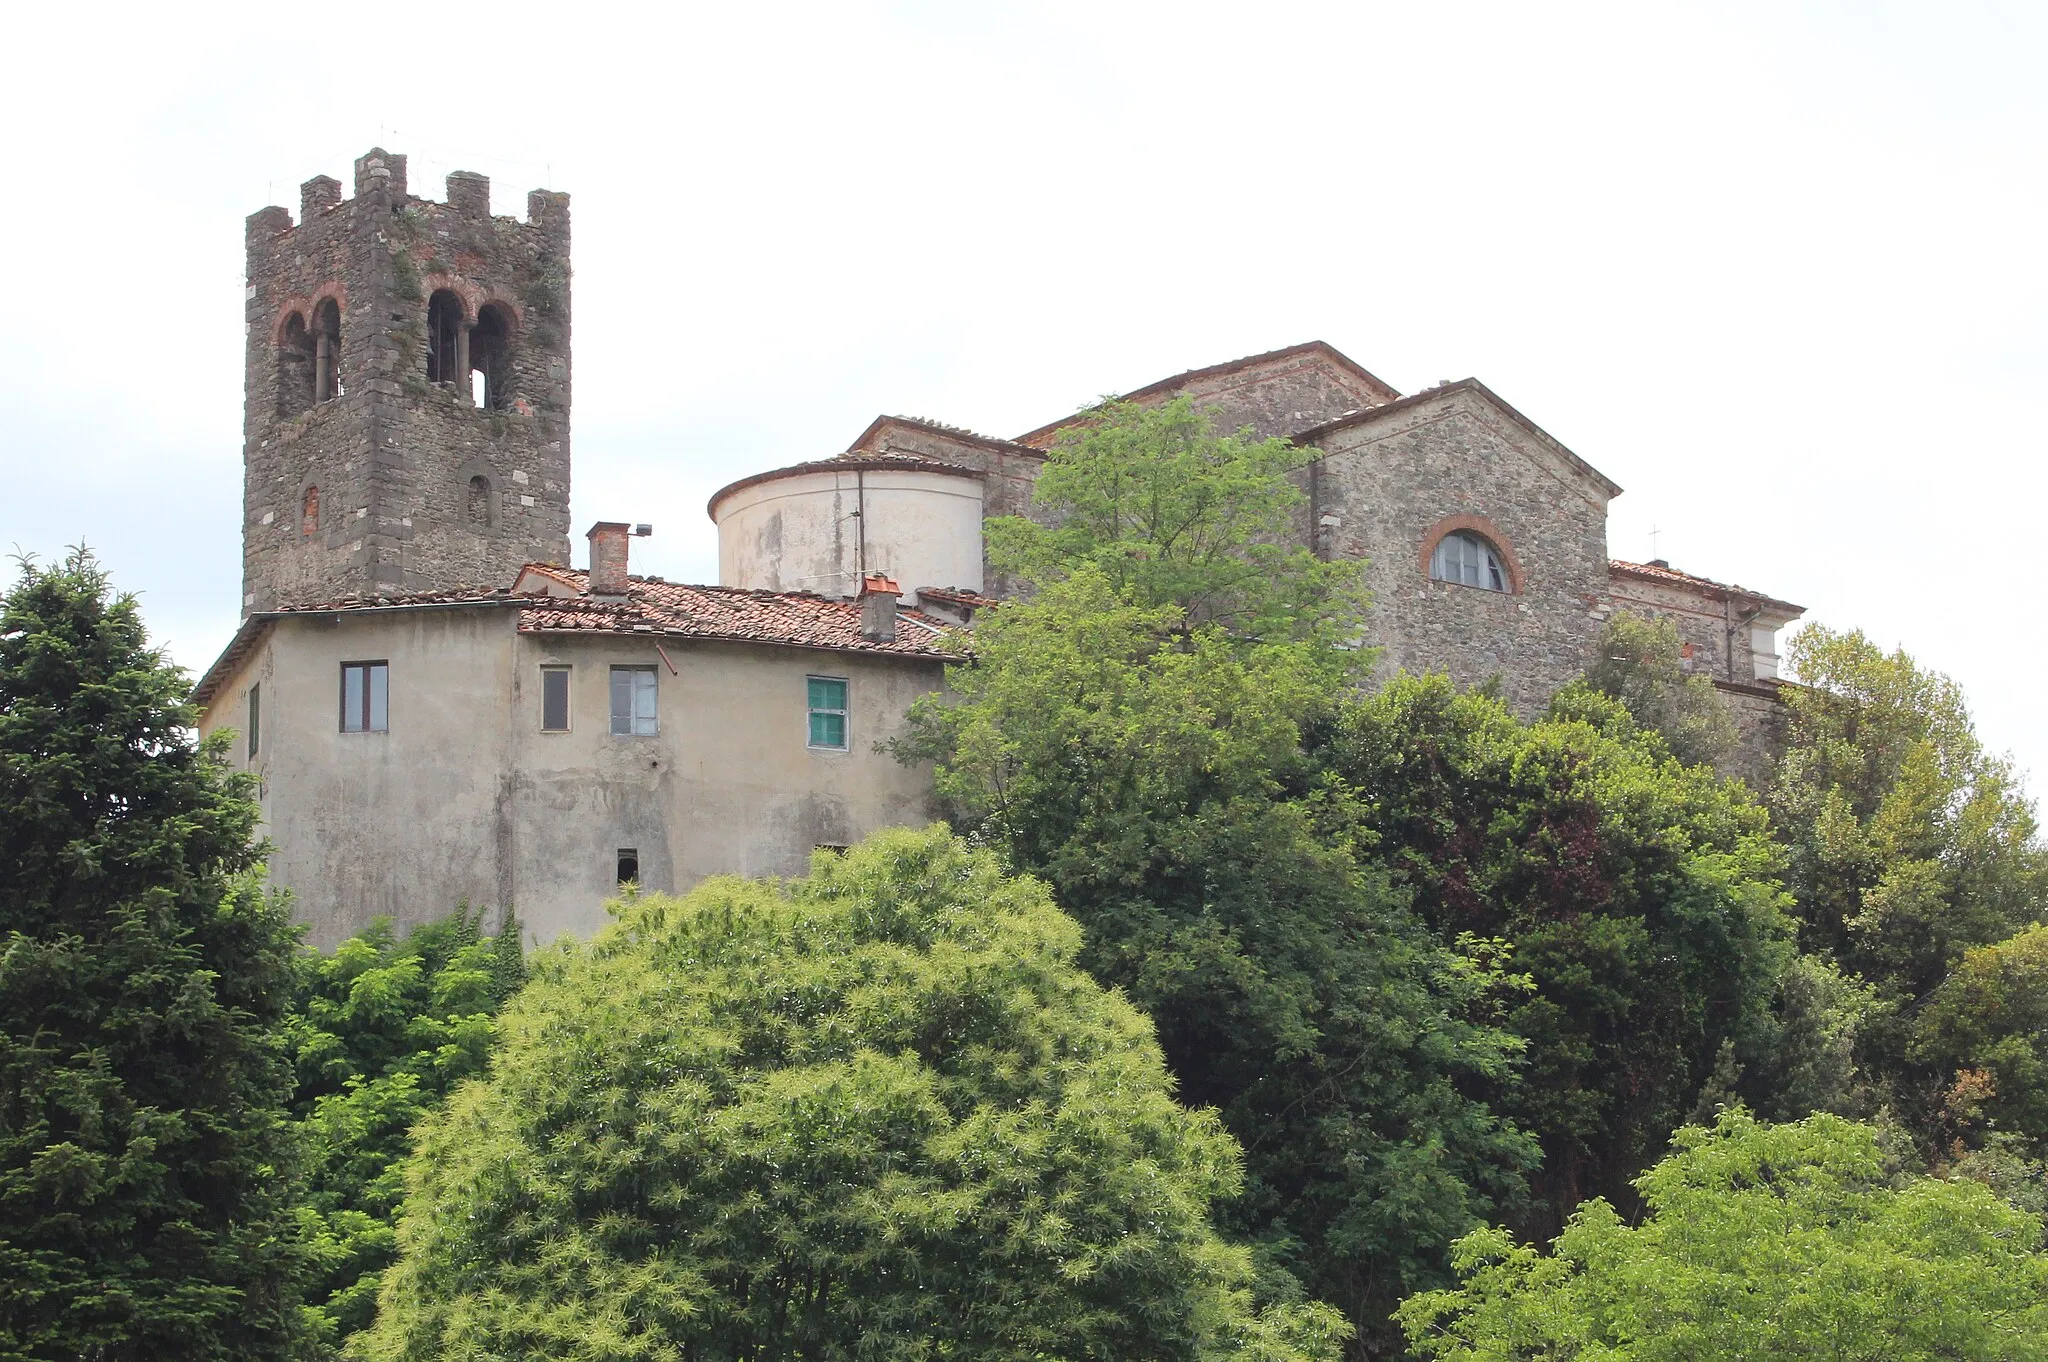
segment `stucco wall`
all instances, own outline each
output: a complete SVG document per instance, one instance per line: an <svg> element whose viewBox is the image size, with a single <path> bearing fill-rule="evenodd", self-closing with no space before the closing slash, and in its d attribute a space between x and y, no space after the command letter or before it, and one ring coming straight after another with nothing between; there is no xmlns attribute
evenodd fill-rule
<svg viewBox="0 0 2048 1362"><path fill-rule="evenodd" d="M1326 436L1311 505L1323 531L1321 550L1333 557L1365 558L1374 599L1367 639L1381 649L1381 675L1444 671L1462 685L1480 684L1498 674L1507 700L1525 716L1543 708L1557 689L1583 671L1600 631L1607 584L1606 495L1599 485L1471 390L1450 390L1441 400L1415 403ZM1521 590L1505 593L1429 580L1422 556L1431 529L1453 515L1487 520L1521 569Z"/></svg>
<svg viewBox="0 0 2048 1362"><path fill-rule="evenodd" d="M513 607L413 610L282 619L213 700L201 728L244 727L249 685L262 684L262 745L252 760L239 740L233 753L260 774L272 879L292 892L315 945L330 946L382 914L407 927L445 914L458 904L514 906L532 940L595 932L615 883L617 849L637 849L644 886L681 890L714 873L801 874L815 845L852 843L878 828L926 819L929 770L904 767L874 745L895 733L912 699L942 684L941 665L783 647L661 640L677 671L672 676L649 638L517 634ZM339 664L363 659L390 662L389 731L339 732ZM610 735L607 678L612 664L657 666L660 733L649 738ZM806 676L833 675L849 680L850 748L838 753L807 748ZM571 665L572 731L540 732L540 666Z"/></svg>
<svg viewBox="0 0 2048 1362"><path fill-rule="evenodd" d="M811 591L830 596L856 595L861 570L893 576L908 601L919 586L982 590L984 581L981 529L984 510L981 478L963 474L849 467L816 469L765 479L726 493L716 505L722 586L780 591Z"/></svg>

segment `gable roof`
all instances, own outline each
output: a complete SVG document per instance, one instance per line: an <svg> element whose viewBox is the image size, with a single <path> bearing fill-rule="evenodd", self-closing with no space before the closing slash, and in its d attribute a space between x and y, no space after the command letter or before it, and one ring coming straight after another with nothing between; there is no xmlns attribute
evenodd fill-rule
<svg viewBox="0 0 2048 1362"><path fill-rule="evenodd" d="M1324 341L1314 340L1183 372L1121 394L1119 401L1140 401L1174 391L1205 379L1225 376L1241 371L1298 357L1313 355L1321 358L1391 401L1399 397L1397 390ZM1042 448L1044 444L1084 413L1075 413L1018 436L1015 443Z"/></svg>
<svg viewBox="0 0 2048 1362"><path fill-rule="evenodd" d="M1452 394L1470 394L1486 402L1564 461L1575 472L1598 485L1609 498L1622 494L1623 489L1473 377L1450 382L1380 405L1357 409L1299 432L1292 437L1294 443L1303 446L1318 444L1330 434L1409 412Z"/></svg>
<svg viewBox="0 0 2048 1362"><path fill-rule="evenodd" d="M876 417L870 424L849 446L842 458L865 457L877 452L868 447L883 431L892 426L907 427L961 443L1043 460L1045 450L1015 441L989 436L964 428L926 418L884 414Z"/></svg>
<svg viewBox="0 0 2048 1362"><path fill-rule="evenodd" d="M588 573L549 564L529 563L518 578L530 593L521 595L508 588L452 590L385 597L350 597L296 605L250 615L193 689L192 702L207 705L273 625L292 616L355 615L461 608L512 608L518 611L516 627L519 633L589 633L742 642L927 661L960 660L956 639L968 636L958 627L914 608L898 607L896 639L878 642L861 636L861 602L801 592L777 592L671 583L658 578L632 576L626 597L597 599L587 595ZM548 590L549 583L572 594Z"/></svg>

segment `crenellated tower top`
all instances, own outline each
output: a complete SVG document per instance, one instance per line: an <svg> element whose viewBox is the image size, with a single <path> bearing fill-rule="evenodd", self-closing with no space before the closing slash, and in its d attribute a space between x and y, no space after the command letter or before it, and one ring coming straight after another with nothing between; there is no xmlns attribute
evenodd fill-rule
<svg viewBox="0 0 2048 1362"><path fill-rule="evenodd" d="M266 207L247 219L244 613L327 600L510 583L527 561L567 562L570 471L570 224L568 195L540 189L528 194L526 220L492 215L489 178L462 170L448 175L444 203L411 196L405 157L375 147L355 161L353 197L333 177L318 175L302 184L298 222L283 207Z"/></svg>

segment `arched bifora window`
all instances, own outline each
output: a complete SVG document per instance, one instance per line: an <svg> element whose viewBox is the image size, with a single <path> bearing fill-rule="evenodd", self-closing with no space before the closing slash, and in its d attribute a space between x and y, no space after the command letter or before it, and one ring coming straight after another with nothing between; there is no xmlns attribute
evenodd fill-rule
<svg viewBox="0 0 2048 1362"><path fill-rule="evenodd" d="M473 370L481 379L480 384L473 382L471 391L478 407L502 410L509 408L512 400L511 325L507 312L498 304L486 304L480 310L470 338L468 359Z"/></svg>
<svg viewBox="0 0 2048 1362"><path fill-rule="evenodd" d="M490 521L490 482L483 474L469 478L467 496L467 520L472 529L488 529Z"/></svg>
<svg viewBox="0 0 2048 1362"><path fill-rule="evenodd" d="M1482 537L1469 531L1456 531L1442 536L1431 558L1430 573L1431 579L1502 592L1510 591L1510 577L1498 551Z"/></svg>
<svg viewBox="0 0 2048 1362"><path fill-rule="evenodd" d="M331 297L322 300L314 310L312 329L314 334L314 400L316 404L332 400L341 395L340 362L341 341L340 312L337 302Z"/></svg>
<svg viewBox="0 0 2048 1362"><path fill-rule="evenodd" d="M452 384L467 377L465 330L466 310L459 296L450 289L438 289L432 295L428 303L427 326L426 376L430 383Z"/></svg>

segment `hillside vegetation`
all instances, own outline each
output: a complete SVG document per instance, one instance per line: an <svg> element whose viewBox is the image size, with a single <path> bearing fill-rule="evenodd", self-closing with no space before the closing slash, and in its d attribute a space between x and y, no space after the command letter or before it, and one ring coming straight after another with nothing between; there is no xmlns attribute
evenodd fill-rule
<svg viewBox="0 0 2048 1362"><path fill-rule="evenodd" d="M917 703L899 756L932 763L944 826L884 834L787 882L713 881L683 898L626 894L606 934L529 958L470 909L401 940L381 925L325 956L292 947L284 905L261 888L247 784L192 736L181 684L88 557L23 573L0 626L0 1067L0 1357L814 1358L2039 1358L2048 1332L2048 855L2015 772L1986 750L1953 683L1856 633L1811 626L1793 640L1787 750L1758 787L1717 775L1732 723L1656 621L1615 620L1594 668L1532 717L1436 676L1372 684L1371 615L1358 568L1287 547L1303 450L1220 433L1177 404L1096 409L1046 461L1037 518L991 525L994 565L1027 589L983 614L949 691Z"/></svg>

